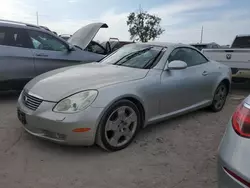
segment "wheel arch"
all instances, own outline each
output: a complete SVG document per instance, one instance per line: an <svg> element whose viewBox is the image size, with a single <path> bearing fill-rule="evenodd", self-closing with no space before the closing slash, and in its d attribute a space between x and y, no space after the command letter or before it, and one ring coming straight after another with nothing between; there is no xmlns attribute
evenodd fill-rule
<svg viewBox="0 0 250 188"><path fill-rule="evenodd" d="M146 115L145 108L141 99L135 95L128 95L130 94L126 95L120 96L116 98L110 102L109 103L104 109L101 115L96 128L95 141L95 143L103 145L100 142L100 136L99 131L101 122L110 108L117 102L121 100L128 100L135 104L137 106L141 116L141 126L142 128L145 127L145 119Z"/></svg>
<svg viewBox="0 0 250 188"><path fill-rule="evenodd" d="M217 80L216 84L215 84L213 89L212 92L212 97L213 97L215 92L217 88L221 83L225 83L227 87L228 91L229 94L231 87L231 83L229 79L230 78L224 77L224 78Z"/></svg>
<svg viewBox="0 0 250 188"><path fill-rule="evenodd" d="M139 110L141 117L140 115L141 121L142 124L141 125L143 128L145 125L144 126L145 122L145 110L143 105L140 100L134 97L125 97L121 99L124 99L128 100L132 102L136 105Z"/></svg>
<svg viewBox="0 0 250 188"><path fill-rule="evenodd" d="M231 88L231 84L228 78L225 78L218 84L225 83L226 86L228 90L228 94L229 93Z"/></svg>
<svg viewBox="0 0 250 188"><path fill-rule="evenodd" d="M128 100L134 103L138 108L141 114L139 115L141 115L142 127L144 127L146 117L146 113L145 106L142 104L144 104L142 99L139 99L141 98L133 94L125 94L127 95L122 95L117 97L111 101L110 101L108 105L107 104L104 110L103 109L104 113L103 112L102 116L105 116L105 114L110 107L117 102L121 100Z"/></svg>

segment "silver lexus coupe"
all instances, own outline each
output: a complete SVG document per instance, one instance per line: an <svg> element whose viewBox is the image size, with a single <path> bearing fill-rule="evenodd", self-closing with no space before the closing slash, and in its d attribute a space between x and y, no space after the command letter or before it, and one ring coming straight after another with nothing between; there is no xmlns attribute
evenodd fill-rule
<svg viewBox="0 0 250 188"><path fill-rule="evenodd" d="M231 70L222 64L209 60L197 49L188 45L161 43L146 43L138 44L134 43L125 46L108 56L100 62L63 68L45 73L31 80L24 88L18 100L17 109L19 119L27 132L35 136L62 144L83 145L91 145L95 143L107 150L114 151L122 149L128 146L140 130L147 125L202 108L209 107L214 112L220 111L223 107L230 87L231 77Z"/></svg>

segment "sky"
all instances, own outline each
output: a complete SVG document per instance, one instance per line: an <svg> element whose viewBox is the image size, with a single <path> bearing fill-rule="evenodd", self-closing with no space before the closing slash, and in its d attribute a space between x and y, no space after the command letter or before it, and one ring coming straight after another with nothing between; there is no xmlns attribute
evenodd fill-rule
<svg viewBox="0 0 250 188"><path fill-rule="evenodd" d="M126 25L127 17L131 11L138 11L140 6L143 10L162 18L161 25L166 31L155 40L157 41L183 43L195 43L200 42L201 27L204 26L203 42L215 42L222 45L231 44L235 36L239 34L250 34L250 0L160 0L72 0L0 0L0 19L13 20L36 24L37 20L36 14L38 11L38 19L39 25L43 25L60 34L72 34L78 29L87 24L94 22L103 22L108 24L109 28L105 29L103 27L94 39L101 41L107 40L111 37L115 37L121 40L129 40L130 36L128 32L128 26Z"/></svg>

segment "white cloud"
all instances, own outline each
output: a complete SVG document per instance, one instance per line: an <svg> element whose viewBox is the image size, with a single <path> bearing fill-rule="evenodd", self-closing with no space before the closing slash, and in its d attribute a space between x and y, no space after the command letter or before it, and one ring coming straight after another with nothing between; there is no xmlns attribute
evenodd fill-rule
<svg viewBox="0 0 250 188"><path fill-rule="evenodd" d="M200 39L201 26L204 25L204 42L217 42L221 44L229 44L236 34L250 33L250 29L249 25L250 19L248 9L240 10L235 9L229 12L221 10L218 17L214 20L206 21L199 19L195 21L192 19L198 18L210 8L219 7L223 7L229 0L178 0L164 5L152 7L148 12L156 15L162 18L162 25L166 31L158 40L173 42L178 42L189 43L198 42ZM109 25L109 29L101 29L96 38L100 40L106 40L110 37L116 37L122 40L129 40L128 28L126 22L129 12L124 12L118 13L112 8L99 15L93 11L92 19L86 19L80 18L76 19L70 15L66 15L62 13L60 18L55 20L50 19L50 15L45 16L41 16L40 23L59 33L72 33L81 27L92 22L104 22ZM19 0L11 0L5 1L1 0L0 13L0 18L28 22L35 24L36 22L36 17L35 15L38 7L31 6L23 1ZM60 3L75 3L79 0L68 0ZM38 13L42 15L43 11ZM56 9L56 3L55 5L55 11Z"/></svg>
<svg viewBox="0 0 250 188"><path fill-rule="evenodd" d="M31 6L22 2L22 0L10 0L4 1L6 0L1 0L0 3L1 3L0 8L0 18L3 19L19 21L33 22L34 23L36 19L35 14L36 16L36 10Z"/></svg>

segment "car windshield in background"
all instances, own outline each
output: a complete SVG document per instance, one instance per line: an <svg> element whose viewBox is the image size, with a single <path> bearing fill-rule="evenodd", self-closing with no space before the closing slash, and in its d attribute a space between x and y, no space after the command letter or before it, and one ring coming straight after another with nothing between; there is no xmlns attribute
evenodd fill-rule
<svg viewBox="0 0 250 188"><path fill-rule="evenodd" d="M231 47L232 48L250 48L250 36L246 36L242 37L236 37L236 38L233 43Z"/></svg>
<svg viewBox="0 0 250 188"><path fill-rule="evenodd" d="M137 68L149 68L153 66L151 65L154 65L156 61L160 59L161 53L163 49L162 47L151 46L141 45L126 45L110 55L101 61L101 63L104 63L117 65L130 67Z"/></svg>
<svg viewBox="0 0 250 188"><path fill-rule="evenodd" d="M206 45L191 45L201 51L203 49L205 49L209 47Z"/></svg>

